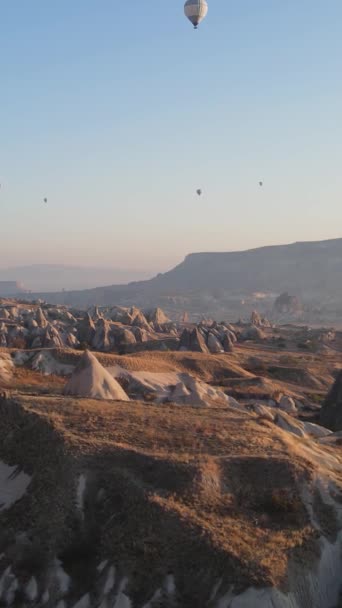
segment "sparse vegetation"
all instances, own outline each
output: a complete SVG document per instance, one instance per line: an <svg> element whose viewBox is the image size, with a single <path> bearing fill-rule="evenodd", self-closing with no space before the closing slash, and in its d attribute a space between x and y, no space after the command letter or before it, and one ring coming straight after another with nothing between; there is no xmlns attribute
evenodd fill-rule
<svg viewBox="0 0 342 608"><path fill-rule="evenodd" d="M43 569L48 560L47 545L51 547L79 588L93 577L98 563L105 558L119 563L124 572L129 573L131 598L139 606L145 604L171 570L182 590L182 607L192 608L211 595L213 578L221 577L227 589L233 584L240 591L251 585L271 586L284 584L291 556L308 561L317 559L317 531L311 521L299 489L310 484L318 462L301 448L299 438L278 428L269 414L284 394L301 403L298 417L316 422L317 408L312 405L321 402L339 364L340 352L332 353L326 358L297 351L298 331L293 327L280 329L275 338L272 328L265 328L266 340L237 343L230 353L159 351L148 350L124 355L102 352L95 355L103 366L135 372L169 373L172 389L184 373L238 399L245 411L228 407L226 400L215 404L208 399L202 409L158 403L157 393L130 382L131 374L120 373L118 380L132 400L128 404L61 397L67 379L57 375L46 375L32 369L38 351L4 350L22 358L23 365L14 367L10 385L12 396L0 403L0 459L12 458L15 463L25 461L28 472L34 474L34 486L23 502L0 518L7 532L6 547L18 522L36 522L48 531L31 569L25 559L20 567L27 573ZM56 348L49 351L49 358L37 359L41 370L49 360L53 369L77 365L88 342L84 341L77 349ZM80 471L86 471L89 480L83 520L79 513L75 516L75 490ZM328 511L317 502L325 535L331 535ZM253 407L259 400L261 416ZM318 453L320 468L326 466Z"/></svg>

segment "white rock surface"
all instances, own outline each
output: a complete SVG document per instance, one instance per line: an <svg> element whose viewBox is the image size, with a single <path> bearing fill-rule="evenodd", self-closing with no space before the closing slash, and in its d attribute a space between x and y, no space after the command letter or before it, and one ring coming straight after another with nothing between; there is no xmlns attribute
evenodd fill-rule
<svg viewBox="0 0 342 608"><path fill-rule="evenodd" d="M294 399L288 396L282 396L282 397L279 403L279 409L289 414L297 414L297 408Z"/></svg>
<svg viewBox="0 0 342 608"><path fill-rule="evenodd" d="M13 374L14 366L12 359L10 355L6 353L0 353L0 382L9 382Z"/></svg>
<svg viewBox="0 0 342 608"><path fill-rule="evenodd" d="M102 366L91 352L85 351L73 373L70 379L67 383L64 389L64 394L90 398L110 400L130 401L127 395L120 385L106 369Z"/></svg>
<svg viewBox="0 0 342 608"><path fill-rule="evenodd" d="M15 466L9 466L0 460L0 512L11 507L14 504L23 497L31 481L31 477L21 471Z"/></svg>
<svg viewBox="0 0 342 608"><path fill-rule="evenodd" d="M57 375L66 376L72 374L76 366L61 363L54 358L52 353L48 350L45 350L38 353L33 357L31 365L33 370L39 371L45 375Z"/></svg>

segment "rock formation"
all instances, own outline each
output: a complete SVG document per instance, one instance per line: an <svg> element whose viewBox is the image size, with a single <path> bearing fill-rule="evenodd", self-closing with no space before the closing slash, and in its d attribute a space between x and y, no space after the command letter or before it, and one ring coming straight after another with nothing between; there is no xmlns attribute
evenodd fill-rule
<svg viewBox="0 0 342 608"><path fill-rule="evenodd" d="M280 295L274 302L274 312L281 314L288 314L292 315L302 312L303 308L302 304L298 297L289 294L286 292Z"/></svg>
<svg viewBox="0 0 342 608"><path fill-rule="evenodd" d="M48 322L40 306L37 310L35 321L36 321L38 327L42 328L46 328L48 324Z"/></svg>
<svg viewBox="0 0 342 608"><path fill-rule="evenodd" d="M78 339L81 344L84 343L90 345L95 335L96 329L93 321L88 312L84 319L78 323Z"/></svg>
<svg viewBox="0 0 342 608"><path fill-rule="evenodd" d="M222 353L224 350L222 343L219 340L212 332L209 332L207 342L208 348L211 353Z"/></svg>
<svg viewBox="0 0 342 608"><path fill-rule="evenodd" d="M98 361L94 355L90 351L85 351L70 379L64 387L64 394L90 398L124 401L129 401L128 396L119 384L103 366Z"/></svg>
<svg viewBox="0 0 342 608"><path fill-rule="evenodd" d="M329 393L328 394L320 413L320 423L333 431L342 431L342 369L338 374L338 375Z"/></svg>

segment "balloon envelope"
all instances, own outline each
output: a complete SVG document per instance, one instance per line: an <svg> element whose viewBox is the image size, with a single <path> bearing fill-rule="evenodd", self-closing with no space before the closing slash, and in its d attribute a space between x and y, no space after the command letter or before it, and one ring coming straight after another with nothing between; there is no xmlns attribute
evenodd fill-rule
<svg viewBox="0 0 342 608"><path fill-rule="evenodd" d="M199 196L202 194L202 190L201 189L197 189L196 192Z"/></svg>
<svg viewBox="0 0 342 608"><path fill-rule="evenodd" d="M184 12L186 16L194 26L195 30L201 21L206 17L208 10L208 5L206 0L186 0L184 7Z"/></svg>

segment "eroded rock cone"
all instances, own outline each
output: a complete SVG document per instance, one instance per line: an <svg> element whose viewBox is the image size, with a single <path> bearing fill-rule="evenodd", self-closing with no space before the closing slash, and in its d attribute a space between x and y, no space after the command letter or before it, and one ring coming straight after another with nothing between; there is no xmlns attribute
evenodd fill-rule
<svg viewBox="0 0 342 608"><path fill-rule="evenodd" d="M222 344L217 337L217 335L216 337L212 331L208 335L208 347L211 353L215 354L218 353L222 353L224 349L223 348Z"/></svg>
<svg viewBox="0 0 342 608"><path fill-rule="evenodd" d="M68 332L65 337L65 342L66 346L72 348L76 348L79 346L79 342L76 337L72 332Z"/></svg>
<svg viewBox="0 0 342 608"><path fill-rule="evenodd" d="M148 333L143 328L139 327L133 327L132 330L133 331L137 342L140 343L147 342L148 340Z"/></svg>
<svg viewBox="0 0 342 608"><path fill-rule="evenodd" d="M96 305L92 313L93 314L89 313L92 318L92 319L95 323L104 317L102 315L99 311L98 307Z"/></svg>
<svg viewBox="0 0 342 608"><path fill-rule="evenodd" d="M111 327L110 322L100 317L96 325L96 329L95 334L92 341L92 345L95 350L104 351L109 351L111 347L111 339L110 341Z"/></svg>
<svg viewBox="0 0 342 608"><path fill-rule="evenodd" d="M261 327L262 325L262 321L261 317L257 311L253 311L251 315L251 324L257 327Z"/></svg>
<svg viewBox="0 0 342 608"><path fill-rule="evenodd" d="M80 343L91 344L95 334L96 330L94 323L90 316L88 312L84 319L79 322L78 329L78 339Z"/></svg>
<svg viewBox="0 0 342 608"><path fill-rule="evenodd" d="M54 327L50 325L46 326L46 330L42 340L44 348L61 348L65 345L64 344L63 340L58 330Z"/></svg>
<svg viewBox="0 0 342 608"><path fill-rule="evenodd" d="M129 401L129 398L121 386L99 362L91 352L85 351L74 371L70 379L65 386L63 391L65 395L73 395L83 397L108 400Z"/></svg>
<svg viewBox="0 0 342 608"><path fill-rule="evenodd" d="M223 342L223 348L225 352L233 352L234 348L234 345L228 332L224 335Z"/></svg>
<svg viewBox="0 0 342 608"><path fill-rule="evenodd" d="M190 350L190 332L188 329L184 329L181 335L180 340L179 349L182 350Z"/></svg>
<svg viewBox="0 0 342 608"><path fill-rule="evenodd" d="M148 312L146 315L146 317L150 323L161 326L170 322L170 320L161 308L158 307L153 310Z"/></svg>
<svg viewBox="0 0 342 608"><path fill-rule="evenodd" d="M36 317L35 319L37 323L38 327L42 328L46 328L48 326L48 322L41 308L39 307L37 310Z"/></svg>
<svg viewBox="0 0 342 608"><path fill-rule="evenodd" d="M338 375L331 389L326 398L320 414L320 424L334 431L342 431L342 369Z"/></svg>
<svg viewBox="0 0 342 608"><path fill-rule="evenodd" d="M196 352L200 352L207 353L210 351L209 350L206 345L205 341L203 337L197 328L194 328L191 333L190 336L190 350Z"/></svg>
<svg viewBox="0 0 342 608"><path fill-rule="evenodd" d="M151 328L146 318L143 313L139 310L137 308L137 311L133 319L132 324L134 326L147 330L151 330Z"/></svg>
<svg viewBox="0 0 342 608"><path fill-rule="evenodd" d="M137 341L133 332L128 329L124 329L120 334L119 337L120 345L123 346L127 346L132 344L136 344Z"/></svg>

